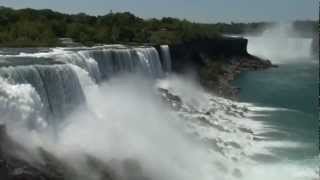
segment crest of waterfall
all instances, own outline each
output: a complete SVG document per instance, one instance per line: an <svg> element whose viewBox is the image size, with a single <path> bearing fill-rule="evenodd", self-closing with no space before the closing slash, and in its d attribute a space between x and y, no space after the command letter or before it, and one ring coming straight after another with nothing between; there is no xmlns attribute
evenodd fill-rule
<svg viewBox="0 0 320 180"><path fill-rule="evenodd" d="M170 50L168 45L162 45L160 46L161 50L161 55L163 62L163 71L167 73L171 73L172 69L171 57Z"/></svg>
<svg viewBox="0 0 320 180"><path fill-rule="evenodd" d="M55 59L59 61L76 65L86 70L90 75L96 82L100 82L101 81L100 72L97 62L91 57L88 51L71 51L69 52L63 52L65 53L55 55L54 58Z"/></svg>
<svg viewBox="0 0 320 180"><path fill-rule="evenodd" d="M118 74L125 73L141 73L145 74L154 78L158 78L163 77L163 72L160 60L160 57L156 49L151 47L127 48L123 47L113 47L109 48L102 48L86 50L82 50L77 52L68 52L61 54L55 56L55 59L64 62L73 64L85 69L96 82L101 82L101 79L109 79Z"/></svg>
<svg viewBox="0 0 320 180"><path fill-rule="evenodd" d="M139 59L139 63L144 71L148 71L154 77L162 77L163 75L163 71L160 59L160 57L156 49L152 47L153 48L137 48L135 49L138 55Z"/></svg>

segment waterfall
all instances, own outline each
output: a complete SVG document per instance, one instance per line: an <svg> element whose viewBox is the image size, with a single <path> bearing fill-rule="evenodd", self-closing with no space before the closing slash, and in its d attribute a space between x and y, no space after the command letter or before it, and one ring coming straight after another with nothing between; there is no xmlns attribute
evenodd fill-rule
<svg viewBox="0 0 320 180"><path fill-rule="evenodd" d="M90 75L96 82L100 82L101 81L100 72L97 62L91 57L88 51L82 51L76 52L72 51L70 52L65 52L61 54L55 55L54 58L55 59L59 61L76 65L86 70Z"/></svg>
<svg viewBox="0 0 320 180"><path fill-rule="evenodd" d="M40 106L36 109L41 109L41 116L49 122L46 123L58 124L53 121L60 121L68 116L79 105L86 101L83 94L78 77L69 65L27 65L29 66L24 66L4 67L0 68L0 77L4 78L13 85L20 86L31 86L36 92L39 96L41 100L41 108ZM31 121L35 117L30 117L27 121Z"/></svg>
<svg viewBox="0 0 320 180"><path fill-rule="evenodd" d="M310 38L295 38L277 37L271 38L273 37L248 37L249 42L248 47L248 52L255 55L261 56L261 57L270 59L277 63L282 63L278 60L283 59L309 58L311 55L311 51L312 39Z"/></svg>
<svg viewBox="0 0 320 180"><path fill-rule="evenodd" d="M162 45L160 46L161 50L161 56L163 60L163 69L166 73L170 73L172 70L171 57L170 50L168 45Z"/></svg>
<svg viewBox="0 0 320 180"><path fill-rule="evenodd" d="M296 37L296 34L291 24L281 24L274 27L266 30L262 35L257 37L253 36L248 36L248 53L259 56L263 58L271 59L271 61L277 64L285 63L287 59L293 60L297 60L301 61L301 59L306 58L311 58L312 38L304 38Z"/></svg>
<svg viewBox="0 0 320 180"><path fill-rule="evenodd" d="M121 47L107 47L103 48L90 49L77 51L71 51L60 54L54 56L54 59L67 63L73 64L85 69L96 82L99 82L103 79L109 79L113 77L118 74L125 73L142 73L145 75L150 76L154 78L159 78L163 76L163 72L160 60L160 57L156 49L152 47L139 47L135 48Z"/></svg>
<svg viewBox="0 0 320 180"><path fill-rule="evenodd" d="M141 48L107 48L107 49L91 51L91 56L97 61L100 70L102 78L106 79L110 78L117 74L127 72L134 72L143 73L147 75L151 75L152 77L157 78L162 77L163 74L158 53L155 48L151 47L145 47Z"/></svg>
<svg viewBox="0 0 320 180"><path fill-rule="evenodd" d="M144 71L147 71L156 78L158 77L162 77L163 75L163 71L160 60L160 57L156 49L152 47L153 48L136 48L139 58L139 63Z"/></svg>
<svg viewBox="0 0 320 180"><path fill-rule="evenodd" d="M266 138L264 134L281 133L276 129L270 129L269 124L259 120L255 121L251 118L269 116L265 111L285 111L277 108L259 107L253 104L236 102L209 94L196 82L187 77L179 77L169 73L172 69L169 46L161 46L161 63L159 54L154 47L101 46L101 47L85 48L53 49L49 52L0 56L0 122L10 126L8 133L18 142L34 150L40 147L55 155L66 167L72 166L76 174L75 178L96 179L103 176L99 163L104 164L123 179L145 179L206 180L217 179L221 180L252 179L305 179L317 177L313 164L307 167L285 162L271 163L277 156L270 147L281 145L292 146L292 142L278 142ZM53 127L57 135L54 140L45 138L48 127ZM87 161L90 156L96 162ZM254 157L265 158L261 162ZM39 128L43 131L33 131ZM164 77L164 73L171 74Z"/></svg>
<svg viewBox="0 0 320 180"><path fill-rule="evenodd" d="M39 95L35 89L29 84L14 84L6 80L0 76L0 112L1 116L0 120L0 124L5 124L9 125L13 124L24 127L32 128L32 129L41 127L45 127L48 125L45 121L42 116L43 108L44 108Z"/></svg>
<svg viewBox="0 0 320 180"><path fill-rule="evenodd" d="M39 107L33 107L37 112L22 118L13 118L16 119L27 119L24 121L35 121L35 116L45 120L47 124L52 123L56 124L56 121L62 121L80 105L85 104L85 96L83 90L85 84L92 80L95 83L100 83L104 80L111 79L119 74L128 73L140 73L147 77L155 78L159 78L163 77L163 72L159 55L156 49L152 47L136 47L114 46L99 47L78 49L67 49L55 48L48 52L30 53L22 53L15 55L4 55L0 56L0 77L12 87L29 87L31 96L35 98L32 102ZM1 111L5 112L9 105L1 107ZM4 97L8 100L12 97Z"/></svg>
<svg viewBox="0 0 320 180"><path fill-rule="evenodd" d="M104 79L109 79L114 76L120 73L129 72L133 72L138 62L137 61L138 57L135 51L131 49L125 48L118 48L120 49L114 48L106 48L108 49L97 50L91 51L90 54L93 58L98 64L101 73L101 77Z"/></svg>

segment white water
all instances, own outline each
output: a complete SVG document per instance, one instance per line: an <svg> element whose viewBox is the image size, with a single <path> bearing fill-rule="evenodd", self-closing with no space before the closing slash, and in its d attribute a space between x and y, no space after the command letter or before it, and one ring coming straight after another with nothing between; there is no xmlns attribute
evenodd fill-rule
<svg viewBox="0 0 320 180"><path fill-rule="evenodd" d="M7 112L6 121L11 136L26 146L32 149L38 146L44 147L78 170L83 179L95 179L98 175L91 171L85 166L83 154L88 154L98 158L106 163L122 162L128 159L133 159L138 161L142 167L143 174L151 179L200 180L231 180L235 179L254 180L272 179L277 180L308 180L317 177L316 171L312 168L297 164L279 163L263 163L254 161L249 157L260 154L274 156L272 152L268 151L268 147L278 145L289 145L291 142L259 142L254 138L261 138L257 134L273 131L262 122L251 120L250 116L263 115L265 111L285 111L285 109L258 107L252 104L234 102L223 98L217 97L206 92L195 82L187 78L171 75L164 79L155 80L133 73L124 73L109 79L109 81L97 84L92 68L88 68L88 63L95 64L89 56L74 57L85 62L86 66L79 65L75 62L67 60L76 74L87 101L88 109L80 109L74 112L67 117L64 124L57 129L57 136L53 139L45 130L29 132L25 126L15 125L20 120L29 119L16 117L16 111L20 113L22 117L35 116L41 118L38 112L42 106L39 102L39 96L33 87L29 84L10 84L6 81L0 79L1 95L5 98L0 99L1 107ZM159 57L147 49L137 48L139 59L144 61L149 73L159 73ZM162 100L157 88L163 88L180 97L183 103L181 108L173 110ZM119 175L126 179L132 178L119 163L113 163L113 167ZM123 61L131 60L129 51L125 50ZM15 111L10 113L11 108Z"/></svg>
<svg viewBox="0 0 320 180"><path fill-rule="evenodd" d="M311 58L311 50L312 38L306 38L292 37L296 34L293 29L291 24L281 24L266 30L262 35L257 37L251 36L247 36L249 41L248 46L248 52L255 55L259 56L263 58L269 59L275 64L280 64L285 63L285 60L297 61L301 61L301 59L307 58Z"/></svg>
<svg viewBox="0 0 320 180"><path fill-rule="evenodd" d="M0 77L0 115L1 113L0 123L10 124L10 125L14 124L14 126L25 127L31 126L33 122L29 122L30 118L34 119L37 124L41 126L46 126L46 122L41 118L41 113L43 106L40 98L38 94L33 87L28 84L12 84L6 80Z"/></svg>

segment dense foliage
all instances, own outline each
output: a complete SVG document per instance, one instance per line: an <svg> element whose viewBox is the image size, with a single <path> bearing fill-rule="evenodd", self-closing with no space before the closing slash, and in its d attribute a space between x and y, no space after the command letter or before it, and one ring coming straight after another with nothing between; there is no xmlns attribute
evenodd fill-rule
<svg viewBox="0 0 320 180"><path fill-rule="evenodd" d="M39 10L27 9L15 10L3 7L0 10L0 44L3 46L51 46L59 45L58 38L69 37L75 41L83 44L90 45L100 43L117 43L121 42L154 43L172 43L189 39L203 37L214 37L218 34L206 26L172 18L168 18L144 20L128 12L122 13L112 13L102 16L90 16L82 13L75 15L64 14L50 10Z"/></svg>
<svg viewBox="0 0 320 180"><path fill-rule="evenodd" d="M129 42L144 43L164 43L168 44L186 41L194 39L219 37L220 33L235 34L239 34L248 31L262 29L268 23L251 23L247 24L241 23L235 23L227 24L223 23L213 24L207 24L193 23L186 20L182 20L168 17L160 19L151 19L145 20L135 16L129 12L119 13L109 13L103 16L92 16L82 13L74 15L63 14L46 9L42 10L26 9L15 10L10 8L0 7L0 46L54 46L61 45L59 39L65 37L71 38L75 41L86 45L90 45L102 43L125 43Z"/></svg>

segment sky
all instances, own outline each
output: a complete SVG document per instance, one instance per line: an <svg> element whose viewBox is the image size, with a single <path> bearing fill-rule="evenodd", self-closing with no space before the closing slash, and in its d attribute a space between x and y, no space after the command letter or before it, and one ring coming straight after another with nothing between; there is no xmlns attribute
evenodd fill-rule
<svg viewBox="0 0 320 180"><path fill-rule="evenodd" d="M267 21L286 22L294 20L313 20L318 19L318 0L0 0L0 5L15 8L20 8L51 9L65 13L69 13L73 14L82 12L93 15L103 15L108 13L112 10L114 12L121 12L128 11L140 17L147 18L176 17L182 19L187 19L194 22L203 22L207 23L224 22L248 22Z"/></svg>

